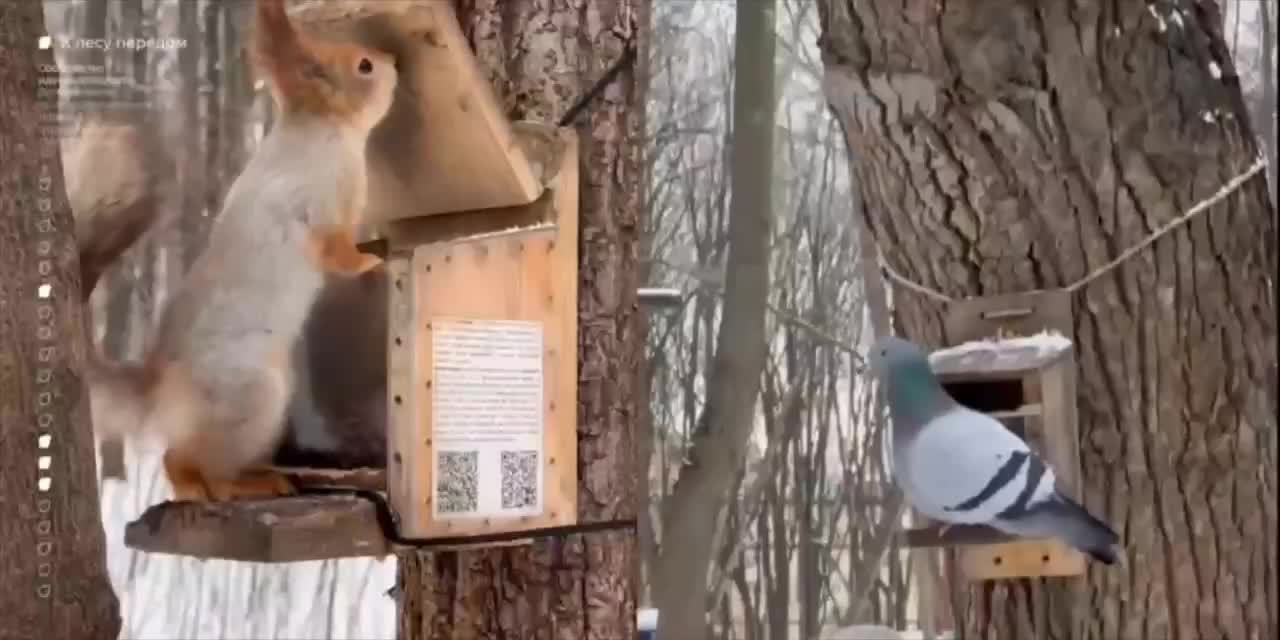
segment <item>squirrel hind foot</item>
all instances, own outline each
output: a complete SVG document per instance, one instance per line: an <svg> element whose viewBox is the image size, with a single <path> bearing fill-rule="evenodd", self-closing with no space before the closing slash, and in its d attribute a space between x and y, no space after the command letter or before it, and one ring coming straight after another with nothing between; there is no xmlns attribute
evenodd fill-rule
<svg viewBox="0 0 1280 640"><path fill-rule="evenodd" d="M201 502L226 501L241 498L266 498L296 495L298 491L291 481L280 472L269 470L245 470L233 479L222 479L210 477L179 454L171 450L164 455L164 468L173 489L175 501Z"/></svg>
<svg viewBox="0 0 1280 640"><path fill-rule="evenodd" d="M172 488L175 501L184 502L206 502L211 500L211 491L202 473L195 467L174 451L170 450L165 453L163 462L165 471Z"/></svg>
<svg viewBox="0 0 1280 640"><path fill-rule="evenodd" d="M275 471L256 470L244 472L234 479L226 481L222 480L209 482L210 496L212 500L223 501L239 499L269 498L296 495L298 491L285 475Z"/></svg>

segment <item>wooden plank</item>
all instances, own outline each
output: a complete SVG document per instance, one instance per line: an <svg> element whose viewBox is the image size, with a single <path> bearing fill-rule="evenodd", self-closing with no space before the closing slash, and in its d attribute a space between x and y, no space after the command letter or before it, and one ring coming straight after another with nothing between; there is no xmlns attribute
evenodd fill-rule
<svg viewBox="0 0 1280 640"><path fill-rule="evenodd" d="M963 576L970 581L976 581L1033 577L1066 577L1083 575L1086 570L1086 562L1083 555L1055 539L1040 540L1023 540L990 545L967 546L960 555L959 562Z"/></svg>
<svg viewBox="0 0 1280 640"><path fill-rule="evenodd" d="M1041 403L1025 404L1015 409L999 411L988 411L986 414L998 420L1003 420L1013 418L1019 418L1036 417L1042 414L1043 409Z"/></svg>
<svg viewBox="0 0 1280 640"><path fill-rule="evenodd" d="M478 235L494 234L520 228L525 228L554 223L554 193L548 191L531 203L526 205L493 208L480 211L467 211L393 221L382 225L374 233L385 240L389 252L402 250L410 251L415 247L427 244L460 241Z"/></svg>
<svg viewBox="0 0 1280 640"><path fill-rule="evenodd" d="M944 331L949 345L961 345L980 341L1031 336L1044 331L1053 331L1069 339L1073 334L1071 296L1060 289L964 299L948 307L944 320ZM937 374L947 382L1021 376L1026 373L1044 368L1064 356L1064 351L1035 348L1012 342L1001 345L989 345L983 350L953 347L936 351L930 357L932 366Z"/></svg>
<svg viewBox="0 0 1280 640"><path fill-rule="evenodd" d="M416 472L429 463L430 458L423 457L426 435L417 433L422 419L417 408L422 406L425 390L419 382L423 378L418 357L421 350L418 342L422 333L416 320L419 303L411 252L399 251L389 255L386 265L392 285L389 298L387 432L387 488L389 501L399 516L402 536L405 522L418 522L427 516L419 511L423 506L416 495L421 485Z"/></svg>
<svg viewBox="0 0 1280 640"><path fill-rule="evenodd" d="M125 527L125 543L129 548L156 553L268 563L290 562L349 557L384 556L389 552L373 502L362 497L341 495L303 496L281 498L216 502L165 502L149 507L140 518Z"/></svg>
<svg viewBox="0 0 1280 640"><path fill-rule="evenodd" d="M1071 349L1069 341L1066 346L1049 348L1011 341L970 342L951 348L939 350L930 354L930 364L936 375L945 383L999 379L1015 379L1034 373L1066 357Z"/></svg>
<svg viewBox="0 0 1280 640"><path fill-rule="evenodd" d="M1074 360L1066 360L1046 369L1042 375L1042 402L1045 408L1043 430L1046 448L1050 456L1050 462L1057 476L1059 488L1076 499L1081 499L1079 441Z"/></svg>
<svg viewBox="0 0 1280 640"><path fill-rule="evenodd" d="M963 299L948 307L944 320L944 330L948 344L957 344L994 337L998 334L1006 336L1028 336L1048 329L1069 337L1073 335L1071 294L1057 289Z"/></svg>
<svg viewBox="0 0 1280 640"><path fill-rule="evenodd" d="M542 194L531 203L474 210L466 210L400 219L364 225L361 230L361 241L367 243L361 248L382 256L394 250L409 250L418 245L455 240L478 234L494 233L514 228L554 222L556 216L553 201L555 194L548 190L556 182L563 164L562 157L567 151L564 141L554 126L529 122L517 122L512 124L516 137L543 189Z"/></svg>
<svg viewBox="0 0 1280 640"><path fill-rule="evenodd" d="M898 534L904 547L913 548L927 548L993 544L1015 540L1014 537L990 527L982 525L954 525L942 533L942 528L935 523L928 526L904 530Z"/></svg>
<svg viewBox="0 0 1280 640"><path fill-rule="evenodd" d="M558 469L547 478L557 485L547 494L557 496L548 516L551 522L573 523L578 521L578 442L577 421L578 399L578 345L579 231L579 147L576 132L571 128L556 129L553 153L549 151L545 161L552 164L546 174L554 176L554 206L556 221L556 236L551 258L554 299L552 303L555 332L558 336L558 350L553 358L556 391L551 395L554 404L549 406L547 449L555 457L550 461Z"/></svg>
<svg viewBox="0 0 1280 640"><path fill-rule="evenodd" d="M286 475L295 486L304 491L309 488L344 489L352 489L382 492L386 491L386 470L382 468L335 469L300 467L272 466L271 469Z"/></svg>
<svg viewBox="0 0 1280 640"><path fill-rule="evenodd" d="M576 344L569 342L560 327L556 300L565 289L554 285L552 261L558 234L555 228L521 231L476 240L424 247L415 253L415 272L429 271L429 276L419 279L420 318L426 318L426 334L419 342L419 361L428 387L435 382L433 370L436 357L431 340L438 322L445 320L476 322L518 320L539 323L545 355L543 364L544 404L545 509L542 517L525 516L514 520L436 518L430 509L433 466L430 462L416 469L414 485L421 505L420 518L402 521L402 531L422 530L409 536L455 536L569 523L577 513L571 500L576 491L566 495L564 484L558 481L566 461L558 433L575 426L572 420L563 418L575 404L565 404L567 388L576 387L576 380L565 380L566 360L576 357ZM435 460L433 413L434 395L428 392L418 397L424 403L419 413L420 432L430 434L417 459ZM477 295L481 290L493 295Z"/></svg>
<svg viewBox="0 0 1280 640"><path fill-rule="evenodd" d="M399 307L394 311L392 352L393 400L393 454L390 492L402 536L418 538L448 537L517 531L575 523L577 516L577 256L578 160L572 130L558 131L563 143L550 200L535 206L550 207L552 224L429 243L415 247L407 264L397 257L394 278L403 282L402 300L412 304L413 312ZM434 346L437 323L457 320L479 328L495 321L520 321L540 324L543 347L543 500L541 513L507 517L437 517L431 493L436 456ZM497 482L495 468L479 482Z"/></svg>
<svg viewBox="0 0 1280 640"><path fill-rule="evenodd" d="M451 3L432 0L309 0L294 3L289 12L301 27L326 35L353 40L395 56L401 73L396 96L389 114L371 135L368 154L370 170L368 220L387 221L434 214L527 204L539 195L542 187L521 146L514 139L513 129L488 80L480 68L460 28Z"/></svg>

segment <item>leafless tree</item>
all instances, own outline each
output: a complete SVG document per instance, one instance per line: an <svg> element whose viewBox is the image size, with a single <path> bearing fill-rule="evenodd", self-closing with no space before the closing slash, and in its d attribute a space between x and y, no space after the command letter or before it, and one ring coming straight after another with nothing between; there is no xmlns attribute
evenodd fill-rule
<svg viewBox="0 0 1280 640"><path fill-rule="evenodd" d="M766 297L766 357L760 380L759 406L751 412L748 445L730 478L722 515L699 513L700 534L712 537L711 571L686 566L683 595L705 593L695 608L711 617L711 633L720 638L814 638L822 627L858 620L882 620L905 627L909 589L903 552L893 546L898 514L889 491L871 390L863 375L857 353L867 335L859 246L852 222L851 187L843 140L821 97L821 67L814 44L818 20L810 2L789 1L778 4L773 187L774 226L769 236L770 279ZM732 5L668 2L657 5L650 93L651 284L679 287L689 292L680 310L653 318L650 330L648 368L652 430L650 534L683 546L688 535L674 533L668 503L677 477L706 471L688 462L703 421L723 311L732 187L731 144L735 141L729 109L732 92ZM647 567L655 564L657 544L644 542ZM739 392L729 402L749 406L749 399ZM647 586L656 592L665 588L651 578Z"/></svg>

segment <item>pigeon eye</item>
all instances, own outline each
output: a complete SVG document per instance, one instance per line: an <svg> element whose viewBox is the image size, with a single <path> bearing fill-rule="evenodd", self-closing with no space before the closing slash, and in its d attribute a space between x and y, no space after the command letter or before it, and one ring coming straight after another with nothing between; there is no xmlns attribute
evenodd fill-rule
<svg viewBox="0 0 1280 640"><path fill-rule="evenodd" d="M367 58L362 58L359 63L358 67L358 71L362 74L368 74L372 72L373 68L372 62Z"/></svg>

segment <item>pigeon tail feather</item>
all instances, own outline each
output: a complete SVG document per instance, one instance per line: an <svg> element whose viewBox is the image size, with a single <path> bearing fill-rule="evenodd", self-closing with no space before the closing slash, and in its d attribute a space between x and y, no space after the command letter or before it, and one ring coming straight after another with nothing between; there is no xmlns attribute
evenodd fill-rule
<svg viewBox="0 0 1280 640"><path fill-rule="evenodd" d="M1018 517L1004 519L1000 527L1012 533L1033 537L1056 537L1100 562L1110 566L1118 561L1116 549L1120 537L1106 524L1091 514L1077 502L1057 491L1049 499L1035 505Z"/></svg>

